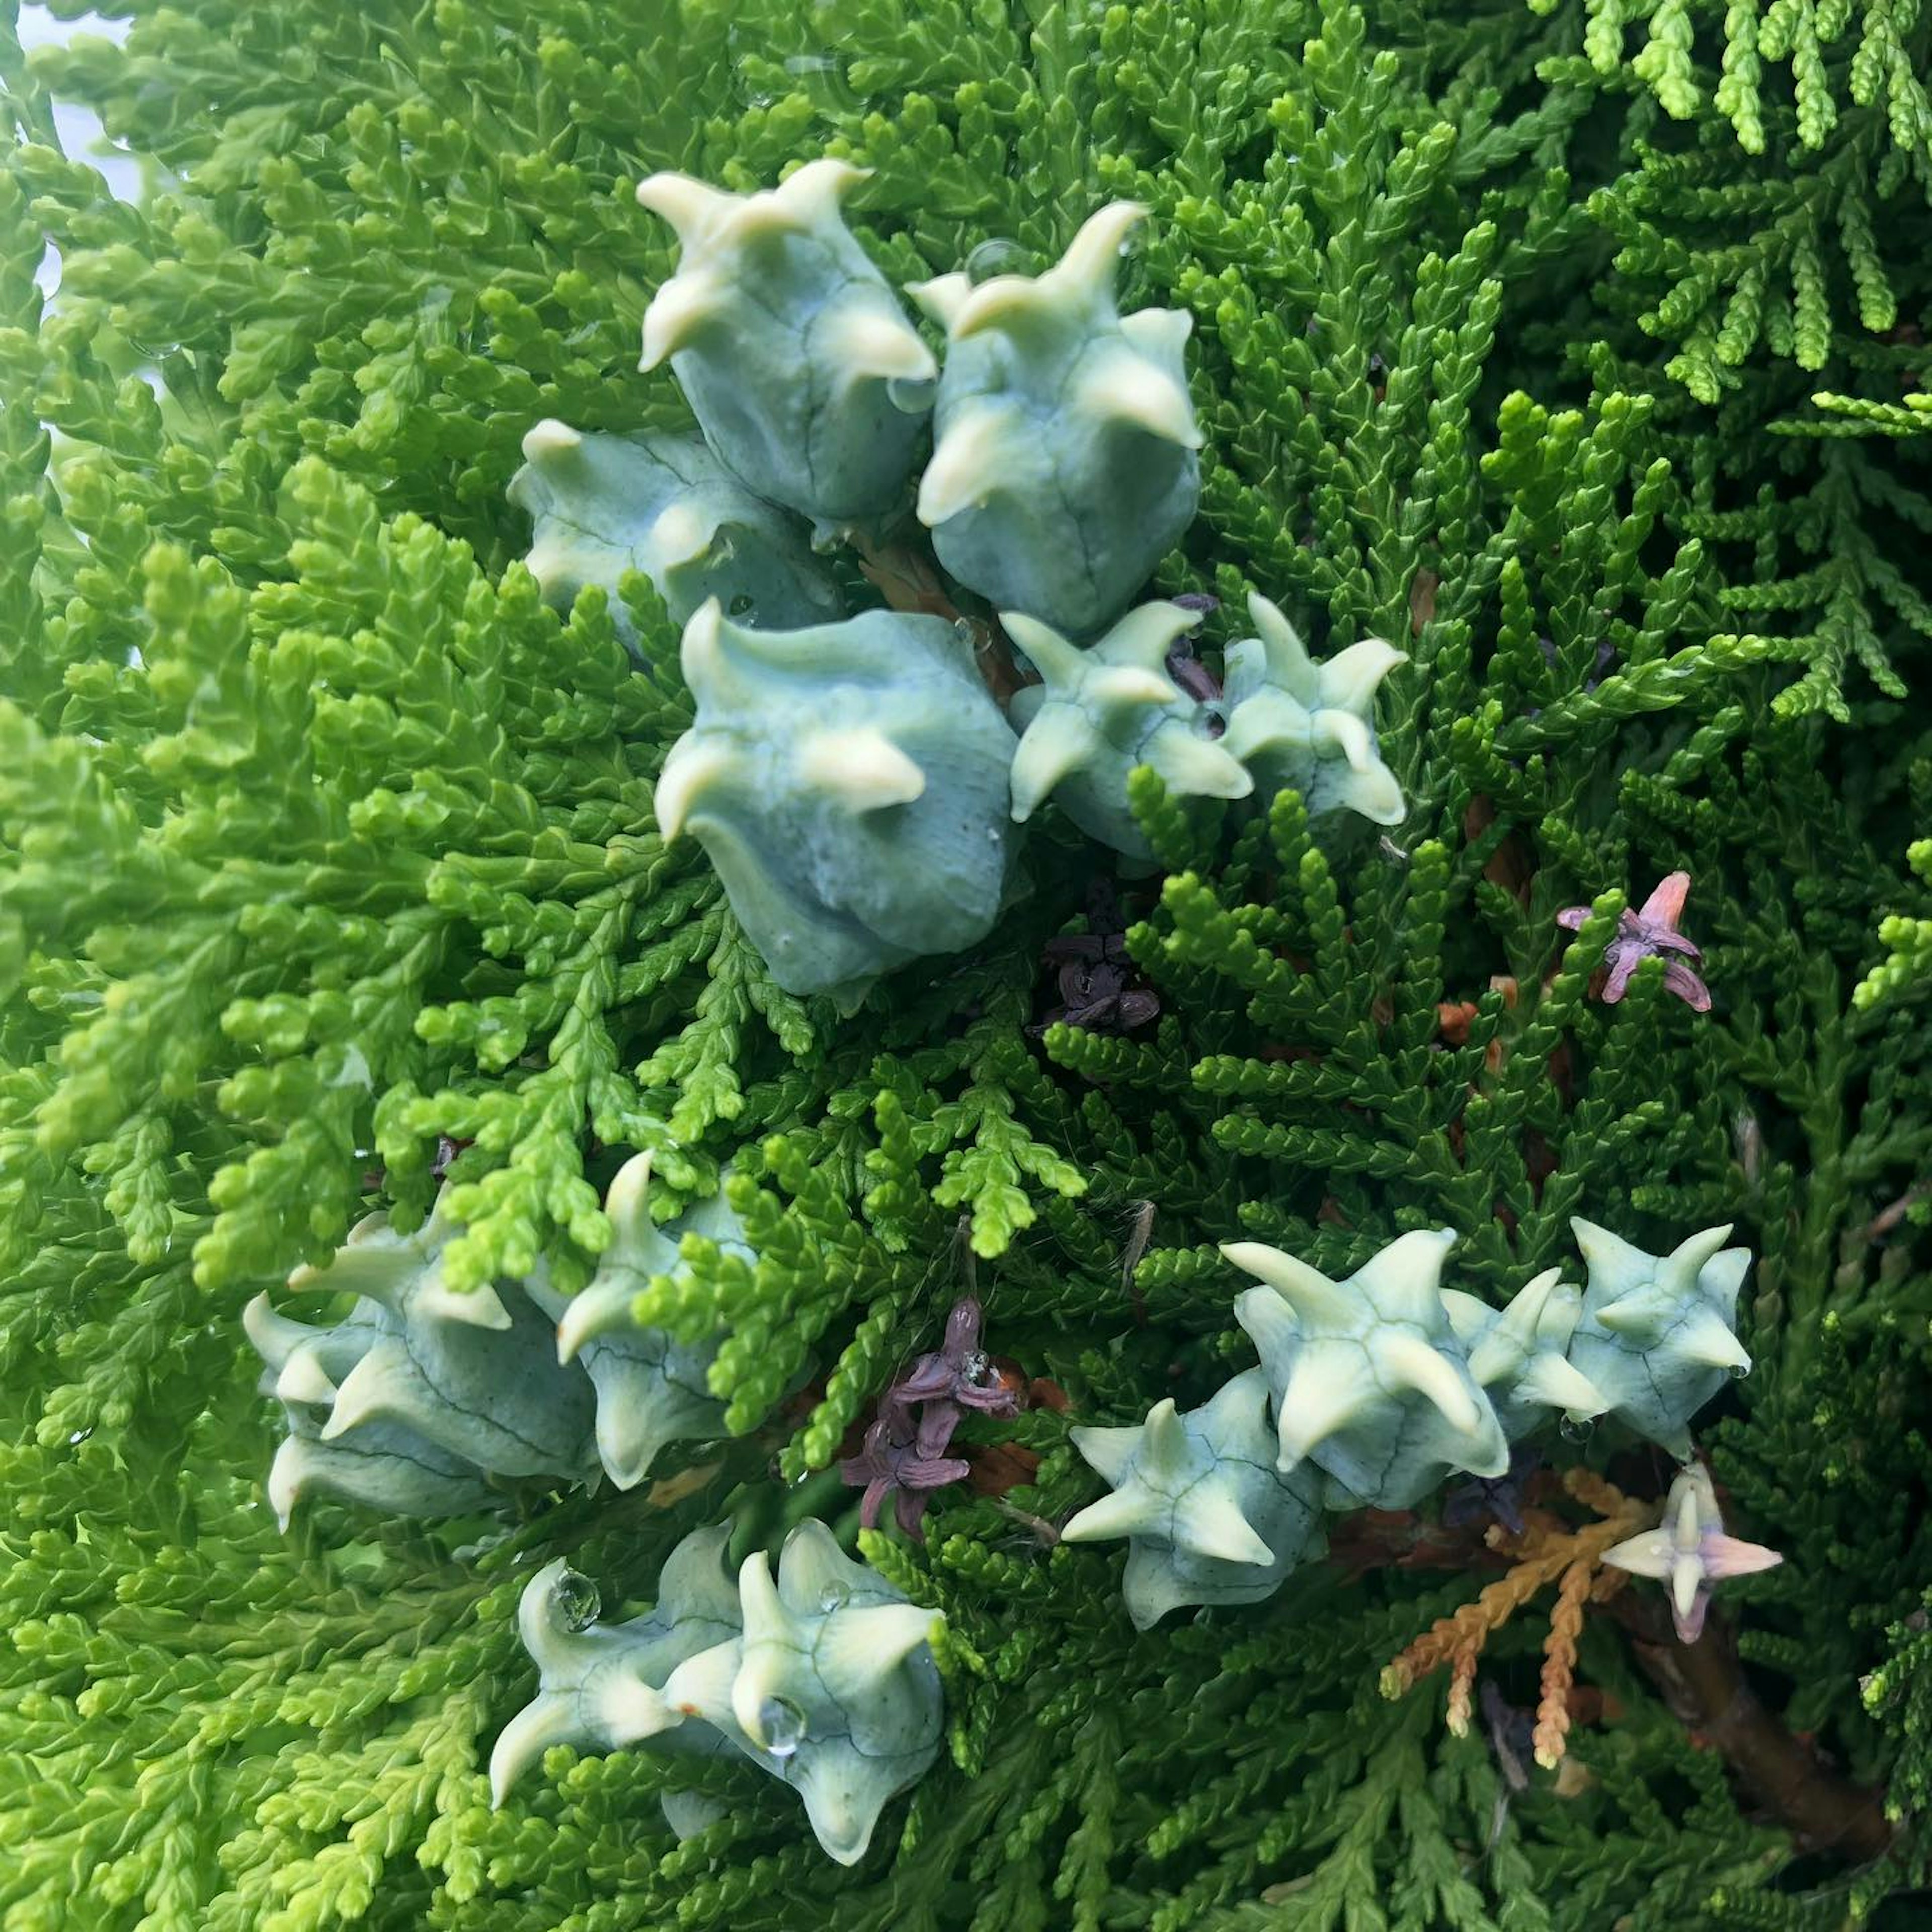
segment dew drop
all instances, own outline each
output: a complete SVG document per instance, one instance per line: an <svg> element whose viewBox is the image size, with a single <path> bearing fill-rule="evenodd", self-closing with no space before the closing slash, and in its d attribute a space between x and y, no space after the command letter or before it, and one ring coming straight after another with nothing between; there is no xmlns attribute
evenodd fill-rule
<svg viewBox="0 0 1932 1932"><path fill-rule="evenodd" d="M819 1592L818 1602L820 1612L829 1614L844 1606L849 1600L850 1592L845 1586L836 1581L825 1585Z"/></svg>
<svg viewBox="0 0 1932 1932"><path fill-rule="evenodd" d="M596 1620L601 1608L600 1596L596 1585L586 1576L567 1569L560 1574L554 1587L553 1598L559 1618L568 1631L581 1631Z"/></svg>
<svg viewBox="0 0 1932 1932"><path fill-rule="evenodd" d="M734 619L742 616L754 609L754 598L748 593L740 592L732 598L728 609L728 615Z"/></svg>
<svg viewBox="0 0 1932 1932"><path fill-rule="evenodd" d="M840 56L828 50L790 56L782 63L784 70L814 103L822 108L854 110L862 104L847 81Z"/></svg>
<svg viewBox="0 0 1932 1932"><path fill-rule="evenodd" d="M1594 1420L1587 1420L1580 1423L1565 1413L1558 1418L1558 1432L1564 1439L1574 1442L1586 1442L1594 1431Z"/></svg>
<svg viewBox="0 0 1932 1932"><path fill-rule="evenodd" d="M999 275L1024 273L1028 252L1017 242L1007 238L994 237L980 243L969 253L965 262L965 272L970 284L976 286Z"/></svg>
<svg viewBox="0 0 1932 1932"><path fill-rule="evenodd" d="M903 414L922 415L928 412L933 407L938 387L933 379L925 377L894 377L888 379L885 386L889 403Z"/></svg>
<svg viewBox="0 0 1932 1932"><path fill-rule="evenodd" d="M775 1696L765 1699L758 1707L758 1720L766 1753L773 1757L784 1758L794 1754L806 1736L805 1714L788 1700Z"/></svg>

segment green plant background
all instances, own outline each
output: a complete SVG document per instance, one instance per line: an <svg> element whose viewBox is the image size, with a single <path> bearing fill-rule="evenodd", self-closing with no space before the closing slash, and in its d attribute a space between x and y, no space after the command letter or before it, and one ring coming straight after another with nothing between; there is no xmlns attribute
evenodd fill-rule
<svg viewBox="0 0 1932 1932"><path fill-rule="evenodd" d="M1932 1167L1932 603L1922 326L1932 284L1932 21L1915 0L188 0L130 9L124 46L84 35L28 58L0 31L0 82L18 140L0 167L0 1928L304 1932L345 1924L451 1931L1906 1925L1932 1796L1926 1175ZM1383 746L1414 808L1392 836L1331 861L1291 796L1238 834L1144 794L1166 876L1130 892L1132 950L1164 1004L1150 1035L1027 1030L1049 999L1040 948L1076 925L1095 855L1069 832L1036 842L1035 891L971 957L882 986L849 1021L781 993L688 842L667 848L651 815L652 779L687 716L672 634L647 594L633 610L656 668L632 676L606 610L587 596L566 622L514 566L527 533L503 500L538 417L588 428L678 426L674 386L635 373L640 320L673 252L630 190L640 174L679 166L738 188L822 151L874 169L854 221L896 280L956 266L996 238L1037 267L1101 200L1148 206L1126 286L1195 318L1194 397L1208 439L1201 518L1159 584L1282 602L1321 650L1377 634L1405 644L1383 707ZM1120 1423L1166 1393L1198 1400L1239 1358L1224 1238L1278 1242L1338 1276L1408 1227L1452 1226L1455 1286L1497 1298L1567 1252L1582 1211L1654 1246L1735 1221L1760 1259L1742 1326L1759 1366L1701 1430L1747 1532L1786 1552L1749 1589L1738 1639L1754 1682L1844 1772L1888 1783L1898 1849L1871 1871L1796 1855L1742 1804L1612 1630L1586 1634L1582 1670L1622 1714L1578 1732L1584 1780L1509 1795L1481 1736L1442 1734L1438 1691L1387 1703L1378 1668L1480 1580L1301 1573L1258 1609L1134 1635L1118 1605L1117 1554L1042 1548L1029 1516L1052 1520L1093 1493L1062 1418L1036 1411L1009 1431L1042 1454L1004 1503L956 1492L922 1548L871 1546L917 1600L944 1607L952 1750L848 1873L811 1844L788 1796L744 1768L620 1756L535 1774L502 1812L479 1773L496 1730L529 1691L513 1628L519 1586L566 1552L607 1601L648 1596L664 1552L731 1505L742 1538L814 1511L849 1527L851 1497L826 1470L848 1428L970 1276L992 1346ZM718 1375L737 1433L703 1490L670 1510L635 1495L428 1528L313 1509L285 1539L262 1503L276 1413L256 1393L238 1310L252 1292L324 1256L379 1197L420 1214L439 1134L470 1139L455 1267L583 1279L616 1154L650 1148L667 1214L735 1162L755 1266L718 1262L657 1293L656 1315L692 1334L724 1331ZM1617 908L1682 866L1714 1012L1702 1018L1663 994L1655 968L1610 1008L1588 995ZM147 159L148 194L111 200L49 106L86 101ZM729 1815L682 1845L660 1821L660 1789L706 1789ZM1534 1618L1496 1645L1495 1672L1533 1697ZM1438 1001L1477 1003L1466 1045L1438 1039ZM781 1398L809 1360L820 1378L802 1411Z"/></svg>

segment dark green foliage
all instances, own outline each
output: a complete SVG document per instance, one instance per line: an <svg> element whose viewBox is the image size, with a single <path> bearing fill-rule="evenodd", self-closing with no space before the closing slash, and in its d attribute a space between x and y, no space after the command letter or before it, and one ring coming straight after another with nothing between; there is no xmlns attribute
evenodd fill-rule
<svg viewBox="0 0 1932 1932"><path fill-rule="evenodd" d="M1932 633L1922 371L1929 12L1901 0L449 0L416 9L142 2L126 48L86 38L27 62L0 28L0 81L20 139L0 171L0 1926L294 1932L356 1923L447 1932L1826 1927L1876 1904L1918 1857L1932 1799L1932 1652L1924 1630ZM1204 643L1210 662L1254 588L1276 599L1321 656L1370 634L1407 650L1379 713L1381 742L1413 808L1378 841L1313 843L1300 804L1200 808L1142 776L1136 808L1161 869L1123 888L1137 970L1162 1016L1125 1037L1039 1022L1055 1004L1040 948L1076 929L1096 854L1048 814L1028 854L1034 889L974 953L886 981L856 1016L776 990L688 842L666 847L650 814L665 747L688 721L673 632L647 584L626 602L654 670L634 676L598 593L566 621L515 562L528 540L503 490L533 421L676 428L669 380L635 372L641 314L672 248L630 198L638 178L679 166L735 188L830 149L874 170L854 226L896 281L950 269L994 238L1030 268L1112 196L1151 210L1126 305L1194 316L1203 514L1156 580L1223 600ZM1618 1700L1570 1750L1588 1778L1511 1794L1480 1736L1444 1738L1428 1689L1388 1704L1379 1668L1480 1579L1299 1572L1276 1599L1134 1636L1118 1602L1117 1554L1048 1547L1043 1529L1094 1492L1046 1408L958 1439L1040 1457L1028 1487L934 1505L922 1550L872 1538L868 1552L915 1600L946 1610L950 1754L882 1828L855 1872L827 1862L747 1767L560 1755L493 1815L480 1766L530 1678L513 1607L536 1564L565 1552L616 1614L684 1530L734 1511L740 1550L854 1501L829 1468L970 1277L990 1347L1058 1382L1076 1418L1136 1422L1168 1394L1197 1400L1243 1348L1217 1240L1247 1234L1342 1277L1396 1232L1449 1225L1453 1285L1496 1299L1568 1252L1568 1216L1585 1214L1653 1248L1734 1221L1761 1261L1744 1292L1758 1366L1700 1424L1743 1532L1787 1553L1734 1615L1760 1693L1851 1775L1888 1781L1895 1864L1851 1876L1810 1858L1696 1745L1607 1620L1586 1628L1581 1677ZM454 1167L469 1280L546 1260L573 1287L608 1232L597 1208L620 1149L650 1148L658 1213L727 1185L756 1263L690 1240L643 1312L682 1336L724 1338L715 1381L734 1438L670 1510L640 1492L524 1499L510 1517L424 1530L321 1506L280 1539L261 1496L276 1412L255 1393L238 1311L378 1203L418 1216L441 1135L471 1142ZM1701 1018L1652 967L1606 1006L1591 980L1624 904L1682 866L1715 1010ZM51 96L154 160L142 206L53 145ZM730 1814L682 1845L661 1821L661 1789L722 1797ZM1502 1690L1534 1702L1534 1618L1490 1647ZM1618 1480L1660 1496L1668 1471L1640 1456Z"/></svg>

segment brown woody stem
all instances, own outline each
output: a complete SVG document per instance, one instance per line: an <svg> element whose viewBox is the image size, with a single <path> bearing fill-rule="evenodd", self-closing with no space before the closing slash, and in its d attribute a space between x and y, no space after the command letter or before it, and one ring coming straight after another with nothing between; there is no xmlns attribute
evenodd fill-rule
<svg viewBox="0 0 1932 1932"><path fill-rule="evenodd" d="M1006 636L995 622L961 611L951 599L942 579L932 562L919 551L900 545L878 546L856 532L851 539L860 555L861 570L895 610L940 616L952 622L964 624L972 632L976 665L991 692L1004 709L1010 698L1026 682L1013 664Z"/></svg>
<svg viewBox="0 0 1932 1932"><path fill-rule="evenodd" d="M1711 1612L1698 1643L1687 1646L1677 1639L1661 1592L1622 1589L1601 1607L1628 1632L1634 1654L1676 1719L1717 1749L1750 1796L1787 1830L1800 1850L1832 1852L1859 1864L1882 1857L1892 1845L1892 1827L1885 1815L1882 1792L1840 1778L1823 1765L1757 1697L1744 1678L1730 1627L1719 1610ZM1376 1568L1486 1569L1499 1560L1474 1531L1450 1531L1408 1514L1366 1511L1343 1522L1331 1552L1352 1578Z"/></svg>
<svg viewBox="0 0 1932 1932"><path fill-rule="evenodd" d="M1888 1850L1892 1836L1880 1792L1842 1778L1829 1771L1764 1706L1745 1679L1728 1624L1713 1612L1698 1642L1688 1646L1678 1640L1660 1596L1650 1592L1622 1593L1607 1609L1630 1633L1634 1653L1676 1717L1720 1752L1746 1790L1790 1832L1800 1850L1833 1851L1861 1863L1876 1858Z"/></svg>

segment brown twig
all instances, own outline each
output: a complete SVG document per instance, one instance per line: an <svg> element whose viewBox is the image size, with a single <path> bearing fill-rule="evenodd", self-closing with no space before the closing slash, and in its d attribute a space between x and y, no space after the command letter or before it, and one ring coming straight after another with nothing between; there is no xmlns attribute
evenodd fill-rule
<svg viewBox="0 0 1932 1932"><path fill-rule="evenodd" d="M1652 1592L1624 1592L1610 1611L1630 1634L1634 1655L1677 1718L1720 1753L1750 1795L1787 1829L1801 1850L1833 1851L1862 1863L1882 1856L1889 1847L1892 1836L1880 1792L1841 1778L1826 1767L1763 1706L1744 1678L1730 1628L1718 1614L1712 1614L1697 1643L1686 1646L1677 1639L1660 1597Z"/></svg>
<svg viewBox="0 0 1932 1932"><path fill-rule="evenodd" d="M1384 1672L1384 1689L1395 1694L1444 1664L1452 1669L1450 1714L1458 1714L1456 1689L1473 1637L1478 1655L1484 1639L1544 1582L1563 1575L1551 1637L1574 1616L1579 1630L1584 1601L1604 1605L1629 1635L1634 1654L1674 1715L1700 1742L1719 1752L1746 1791L1805 1850L1830 1851L1861 1864L1883 1856L1892 1842L1881 1792L1844 1779L1829 1769L1762 1704L1745 1680L1728 1624L1713 1612L1696 1645L1678 1640L1662 1594L1627 1588L1625 1573L1600 1566L1600 1554L1654 1514L1582 1468L1565 1472L1564 1490L1603 1519L1558 1540L1550 1533L1567 1527L1539 1510L1523 1539L1491 1535L1487 1543L1390 1513L1363 1512L1346 1547L1355 1576L1375 1567L1471 1568L1516 1556L1514 1568L1418 1639ZM1535 1741L1538 1762L1547 1766L1575 1717L1573 1630L1558 1699L1556 1656L1547 1646ZM1519 1552L1546 1542L1547 1555L1526 1564ZM1587 1560L1570 1537L1595 1546Z"/></svg>
<svg viewBox="0 0 1932 1932"><path fill-rule="evenodd" d="M1893 1232L1912 1208L1932 1195L1932 1180L1922 1180L1914 1184L1906 1192L1877 1214L1851 1238L1852 1246L1867 1245Z"/></svg>
<svg viewBox="0 0 1932 1932"><path fill-rule="evenodd" d="M1489 1637L1548 1583L1564 1579L1546 1654L1544 1697L1537 1734L1538 1760L1548 1766L1561 1758L1568 1714L1559 1726L1550 1712L1567 1698L1582 1607L1605 1552L1655 1518L1654 1508L1630 1499L1602 1478L1580 1467L1566 1472L1563 1484L1568 1495L1596 1513L1599 1520L1577 1528L1540 1509L1531 1513L1523 1534L1517 1537L1490 1532L1490 1545L1513 1560L1508 1572L1414 1640L1384 1671L1381 1686L1387 1696L1401 1696L1418 1681L1447 1665L1458 1669L1480 1654Z"/></svg>
<svg viewBox="0 0 1932 1932"><path fill-rule="evenodd" d="M1483 1543L1480 1533L1471 1528L1431 1523L1412 1512L1364 1510L1340 1519L1330 1538L1329 1560L1346 1581L1353 1582L1372 1570L1383 1568L1470 1570L1498 1565L1502 1560Z"/></svg>
<svg viewBox="0 0 1932 1932"><path fill-rule="evenodd" d="M1466 1642L1454 1655L1445 1718L1450 1734L1460 1737L1468 1735L1473 1702L1474 1681L1481 1651L1480 1642Z"/></svg>
<svg viewBox="0 0 1932 1932"><path fill-rule="evenodd" d="M951 598L934 566L917 551L903 546L876 546L856 532L851 539L860 555L860 568L894 610L938 616L964 627L971 633L976 665L991 692L1004 708L1012 695L1030 680L1022 677L1013 662L1009 641L997 622L962 611Z"/></svg>

